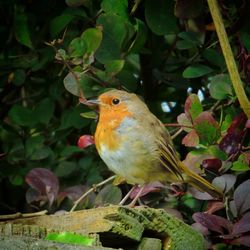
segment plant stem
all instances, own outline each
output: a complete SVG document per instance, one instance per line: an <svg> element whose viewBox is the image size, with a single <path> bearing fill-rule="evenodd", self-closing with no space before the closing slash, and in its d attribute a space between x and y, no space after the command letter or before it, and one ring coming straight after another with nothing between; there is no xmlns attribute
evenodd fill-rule
<svg viewBox="0 0 250 250"><path fill-rule="evenodd" d="M113 180L116 176L117 175L114 175L97 184L93 185L93 187L86 192L77 200L75 202L73 206L70 211L71 212L73 212L79 203L88 195L96 189L96 188L101 186Z"/></svg>
<svg viewBox="0 0 250 250"><path fill-rule="evenodd" d="M207 0L211 15L216 29L217 35L219 39L220 44L226 63L227 67L233 86L241 107L247 116L249 119L250 117L250 104L247 97L242 84L241 80L233 54L232 50L230 46L229 41L223 22L219 8L219 6L217 0Z"/></svg>

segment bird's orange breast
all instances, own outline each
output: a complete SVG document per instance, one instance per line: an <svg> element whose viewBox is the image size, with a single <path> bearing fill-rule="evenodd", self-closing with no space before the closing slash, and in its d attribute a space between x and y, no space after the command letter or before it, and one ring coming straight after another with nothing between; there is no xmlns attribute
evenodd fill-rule
<svg viewBox="0 0 250 250"><path fill-rule="evenodd" d="M117 130L120 126L123 120L127 117L131 117L132 113L129 112L126 107L122 107L118 110L110 109L104 107L100 109L100 115L98 124L96 129L95 136L95 141L97 150L100 152L101 148L101 145L104 145L107 149L112 151L118 149L121 143L121 139L118 133L117 134Z"/></svg>

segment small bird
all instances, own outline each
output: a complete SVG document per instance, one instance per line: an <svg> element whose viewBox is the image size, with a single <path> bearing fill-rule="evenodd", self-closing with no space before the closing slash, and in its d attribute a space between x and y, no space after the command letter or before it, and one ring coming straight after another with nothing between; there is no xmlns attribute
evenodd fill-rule
<svg viewBox="0 0 250 250"><path fill-rule="evenodd" d="M90 104L97 104L99 108L99 118L94 137L95 142L98 153L109 169L119 176L123 178L130 184L134 184L143 185L158 181L162 183L184 182L192 185L201 191L205 191L214 197L218 198L222 196L221 192L206 180L186 167L180 160L167 130L160 120L153 114L149 110L145 103L135 94L120 90L111 90L100 95L97 100L92 100L86 101Z"/></svg>

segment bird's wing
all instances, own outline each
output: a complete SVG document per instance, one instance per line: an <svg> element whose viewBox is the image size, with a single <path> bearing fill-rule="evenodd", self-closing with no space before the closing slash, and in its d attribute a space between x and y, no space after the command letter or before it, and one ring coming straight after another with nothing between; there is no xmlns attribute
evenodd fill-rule
<svg viewBox="0 0 250 250"><path fill-rule="evenodd" d="M169 138L165 140L160 139L159 141L158 141L160 153L160 161L162 166L164 167L168 170L179 179L183 180L182 172L180 167L179 166L180 159L179 161L177 153L171 144L171 138Z"/></svg>

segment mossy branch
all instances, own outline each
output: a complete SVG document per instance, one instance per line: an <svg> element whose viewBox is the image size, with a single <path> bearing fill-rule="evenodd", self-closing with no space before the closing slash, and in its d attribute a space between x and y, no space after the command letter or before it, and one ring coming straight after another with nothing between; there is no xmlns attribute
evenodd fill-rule
<svg viewBox="0 0 250 250"><path fill-rule="evenodd" d="M229 74L236 94L242 109L244 111L248 118L250 118L250 102L249 102L243 87L236 63L234 59L233 53L229 43L229 40L224 26L219 7L217 0L207 0L211 15L213 19L213 20L222 50L226 63Z"/></svg>

